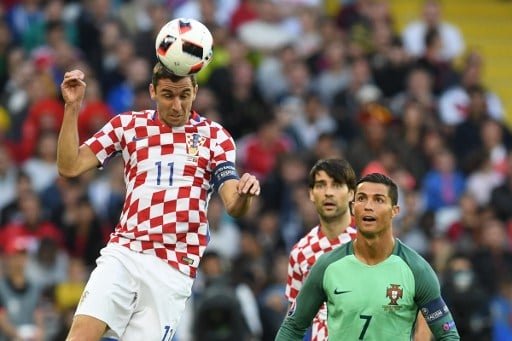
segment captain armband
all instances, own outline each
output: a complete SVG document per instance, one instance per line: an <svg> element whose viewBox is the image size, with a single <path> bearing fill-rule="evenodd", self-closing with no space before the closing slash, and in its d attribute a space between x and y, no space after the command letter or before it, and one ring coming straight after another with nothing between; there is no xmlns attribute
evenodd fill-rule
<svg viewBox="0 0 512 341"><path fill-rule="evenodd" d="M236 168L234 162L224 162L218 166L214 169L212 179L213 187L215 190L219 190L223 183L228 180L233 179L237 180L240 179Z"/></svg>
<svg viewBox="0 0 512 341"><path fill-rule="evenodd" d="M428 324L434 323L438 321L446 316L450 313L449 309L442 298L440 297L431 301L422 307L421 308L421 312Z"/></svg>

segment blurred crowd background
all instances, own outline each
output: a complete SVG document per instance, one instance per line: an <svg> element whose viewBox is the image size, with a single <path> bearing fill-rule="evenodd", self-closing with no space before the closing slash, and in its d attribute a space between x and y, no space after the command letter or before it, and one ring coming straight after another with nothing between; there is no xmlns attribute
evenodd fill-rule
<svg viewBox="0 0 512 341"><path fill-rule="evenodd" d="M148 89L155 58L154 39L161 26L174 17L193 17L209 26L215 41L213 62L197 75L200 88L194 107L201 114L223 124L237 141L239 170L256 174L262 184L262 194L246 217L235 221L226 214L217 196L212 197L208 214L212 236L188 308L175 338L179 341L200 340L273 340L289 304L284 299L289 248L317 222L317 215L308 197L307 174L315 160L328 157L345 157L360 176L370 172L383 172L399 183L401 212L394 225L396 235L429 261L440 278L443 294L454 315L463 340L512 340L512 137L505 108L507 103L485 79L484 63L493 64L443 11L446 1L361 0L1 0L0 11L0 236L2 266L0 276L0 340L8 340L13 330L45 340L64 340L84 285L100 251L117 222L125 194L121 159L113 159L106 168L72 179L59 178L56 166L56 141L64 110L59 88L64 72L78 67L86 73L87 91L79 121L79 133L82 141L119 112L154 108ZM415 16L406 22L391 10L398 3L414 4ZM512 22L512 9L506 0L449 0L503 7Z"/></svg>

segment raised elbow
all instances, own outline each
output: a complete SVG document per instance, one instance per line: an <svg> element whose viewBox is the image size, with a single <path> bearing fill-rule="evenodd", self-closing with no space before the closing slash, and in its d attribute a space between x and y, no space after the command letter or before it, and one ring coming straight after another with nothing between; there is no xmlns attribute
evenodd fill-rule
<svg viewBox="0 0 512 341"><path fill-rule="evenodd" d="M61 177L68 178L74 178L80 175L80 173L79 172L72 169L62 168L63 167L58 167L58 172Z"/></svg>

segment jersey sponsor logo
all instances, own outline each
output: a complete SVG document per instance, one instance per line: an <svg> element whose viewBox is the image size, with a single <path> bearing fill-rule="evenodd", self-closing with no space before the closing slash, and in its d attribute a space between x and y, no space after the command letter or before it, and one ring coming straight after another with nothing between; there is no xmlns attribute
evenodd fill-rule
<svg viewBox="0 0 512 341"><path fill-rule="evenodd" d="M287 314L288 317L293 315L294 314L296 309L296 305L295 300L291 305Z"/></svg>
<svg viewBox="0 0 512 341"><path fill-rule="evenodd" d="M346 293L351 292L350 290L346 291L340 291L336 288L334 291L334 294L337 295L343 294Z"/></svg>
<svg viewBox="0 0 512 341"><path fill-rule="evenodd" d="M143 136L139 137L137 136L133 136L132 141L135 142L143 140L148 138L148 136Z"/></svg>
<svg viewBox="0 0 512 341"><path fill-rule="evenodd" d="M186 136L187 152L188 155L194 156L198 155L199 149L205 142L206 138L196 133L192 133L194 134L187 134Z"/></svg>

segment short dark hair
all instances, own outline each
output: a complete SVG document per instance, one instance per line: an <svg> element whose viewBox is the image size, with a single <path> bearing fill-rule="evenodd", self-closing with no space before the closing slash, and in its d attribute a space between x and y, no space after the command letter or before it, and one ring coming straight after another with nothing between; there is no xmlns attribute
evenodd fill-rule
<svg viewBox="0 0 512 341"><path fill-rule="evenodd" d="M317 161L310 171L308 177L308 184L310 188L313 188L315 184L315 177L318 172L323 171L329 176L333 178L337 182L342 184L346 184L350 190L355 190L356 184L356 177L355 172L349 162L344 159L333 158L331 159L322 159Z"/></svg>
<svg viewBox="0 0 512 341"><path fill-rule="evenodd" d="M195 75L181 76L179 76L173 73L168 69L159 61L158 61L153 68L152 83L155 90L158 83L161 79L169 79L174 82L177 82L182 79L188 77L191 79L192 86L194 87L197 85L197 81Z"/></svg>
<svg viewBox="0 0 512 341"><path fill-rule="evenodd" d="M388 188L388 195L391 199L392 205L397 205L398 201L398 187L396 183L392 179L385 175L380 173L371 173L364 176L357 181L356 188L360 184L366 182L385 184Z"/></svg>

